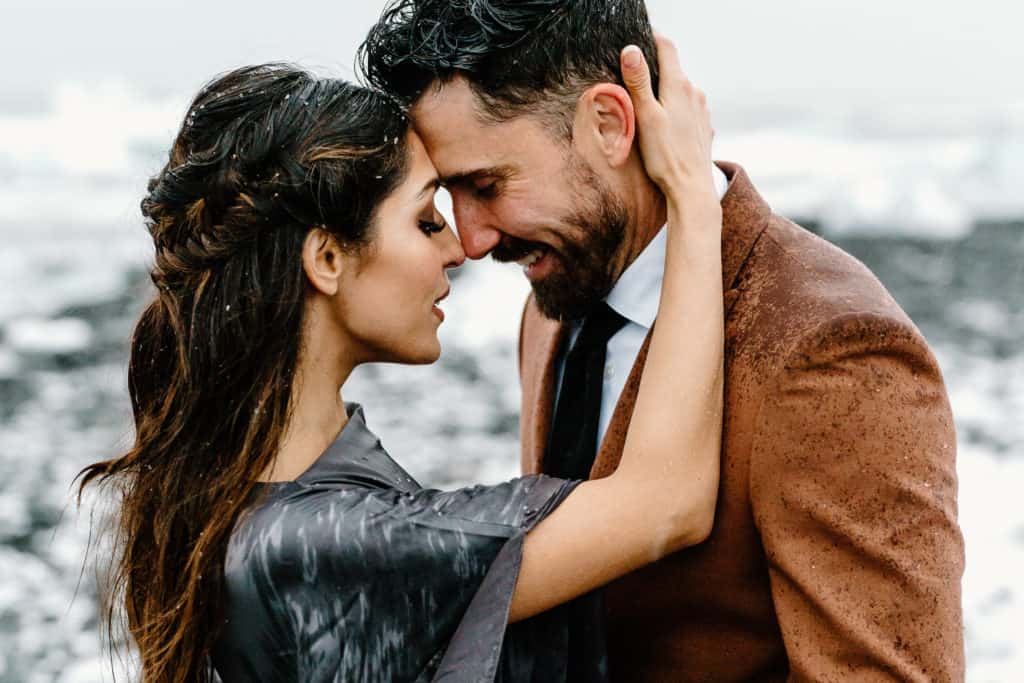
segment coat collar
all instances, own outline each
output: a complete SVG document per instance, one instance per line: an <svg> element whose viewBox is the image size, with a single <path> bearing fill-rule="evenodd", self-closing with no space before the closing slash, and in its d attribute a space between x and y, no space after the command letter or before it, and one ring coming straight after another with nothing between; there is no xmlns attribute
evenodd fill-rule
<svg viewBox="0 0 1024 683"><path fill-rule="evenodd" d="M741 269L754 246L766 227L772 213L770 207L757 191L743 168L737 164L725 161L716 163L729 179L729 188L722 200L723 231L722 246L723 272L723 290L726 295L726 316L735 300L730 301L730 293L735 293L738 279Z"/></svg>

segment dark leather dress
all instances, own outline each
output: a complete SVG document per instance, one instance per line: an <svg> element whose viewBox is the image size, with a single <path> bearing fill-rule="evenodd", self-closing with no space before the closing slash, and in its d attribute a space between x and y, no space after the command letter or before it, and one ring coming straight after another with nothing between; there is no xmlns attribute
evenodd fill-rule
<svg viewBox="0 0 1024 683"><path fill-rule="evenodd" d="M507 616L521 559L524 534L563 501L577 483L536 474L497 485L446 491L423 489L389 456L366 424L360 406L349 404L350 420L332 445L295 481L260 485L259 497L233 531L226 558L227 620L211 662L223 681L516 681L565 681L567 622L562 608L508 627Z"/></svg>

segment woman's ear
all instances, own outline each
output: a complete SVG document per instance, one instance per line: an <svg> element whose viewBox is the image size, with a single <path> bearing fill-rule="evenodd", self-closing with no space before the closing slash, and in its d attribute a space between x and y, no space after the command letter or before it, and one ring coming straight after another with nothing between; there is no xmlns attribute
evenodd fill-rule
<svg viewBox="0 0 1024 683"><path fill-rule="evenodd" d="M581 97L578 103L574 125L574 138L594 146L596 153L605 158L610 167L616 168L624 164L632 151L636 133L635 111L629 94L623 87L612 83L599 83L589 88Z"/></svg>
<svg viewBox="0 0 1024 683"><path fill-rule="evenodd" d="M311 285L318 291L328 296L333 296L339 291L344 259L344 253L334 235L321 228L313 228L308 233L303 244L302 255L303 269Z"/></svg>

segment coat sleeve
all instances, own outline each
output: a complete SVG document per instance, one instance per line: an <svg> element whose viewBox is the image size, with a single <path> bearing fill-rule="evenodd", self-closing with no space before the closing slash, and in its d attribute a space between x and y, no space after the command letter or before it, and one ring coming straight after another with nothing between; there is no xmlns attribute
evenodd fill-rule
<svg viewBox="0 0 1024 683"><path fill-rule="evenodd" d="M921 335L909 322L871 314L849 314L827 322L806 336L782 367L761 408L753 438L750 477L751 502L768 561L772 594L790 664L790 681L960 681L964 675L960 581L964 562L963 540L957 523L956 445L951 413L941 374Z"/></svg>

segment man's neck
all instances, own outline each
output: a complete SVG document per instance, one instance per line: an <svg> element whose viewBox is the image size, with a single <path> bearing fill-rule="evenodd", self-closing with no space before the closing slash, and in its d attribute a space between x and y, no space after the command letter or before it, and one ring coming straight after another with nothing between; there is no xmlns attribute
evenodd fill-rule
<svg viewBox="0 0 1024 683"><path fill-rule="evenodd" d="M631 221L627 227L626 244L616 278L617 280L636 260L667 223L667 203L665 197L653 182L644 173L641 180L634 185L638 188L632 202ZM721 200L728 188L728 179L718 167L713 165L712 170L715 186Z"/></svg>
<svg viewBox="0 0 1024 683"><path fill-rule="evenodd" d="M625 244L622 261L618 270L618 278L635 261L665 224L667 219L667 205L665 197L660 191L645 175L643 181L637 185L639 189L634 198L630 222L627 227Z"/></svg>

